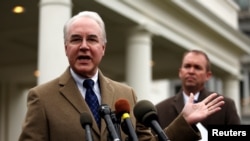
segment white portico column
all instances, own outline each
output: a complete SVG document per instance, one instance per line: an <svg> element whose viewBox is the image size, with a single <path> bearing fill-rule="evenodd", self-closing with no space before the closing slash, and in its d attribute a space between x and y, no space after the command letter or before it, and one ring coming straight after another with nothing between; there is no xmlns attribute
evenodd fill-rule
<svg viewBox="0 0 250 141"><path fill-rule="evenodd" d="M241 113L240 98L240 91L239 82L238 78L231 76L226 77L228 78L223 79L223 93L224 95L233 99L235 103L237 110L238 113L241 118Z"/></svg>
<svg viewBox="0 0 250 141"><path fill-rule="evenodd" d="M38 62L38 68L40 75L38 79L38 84L40 84L52 79L60 75L65 69L68 64L65 53L63 35L63 27L65 23L71 16L71 11L72 7L71 0L40 0L39 7L39 29Z"/></svg>
<svg viewBox="0 0 250 141"><path fill-rule="evenodd" d="M244 102L243 100L243 106L247 105L249 102L249 70L247 68L243 68L243 95L244 93L243 98Z"/></svg>
<svg viewBox="0 0 250 141"><path fill-rule="evenodd" d="M138 99L139 100L145 99L149 100L152 96L151 91L152 72L151 67L151 34L148 32L144 30L140 29L134 29L133 31L132 29L128 35L128 43L126 51L126 82L135 89Z"/></svg>

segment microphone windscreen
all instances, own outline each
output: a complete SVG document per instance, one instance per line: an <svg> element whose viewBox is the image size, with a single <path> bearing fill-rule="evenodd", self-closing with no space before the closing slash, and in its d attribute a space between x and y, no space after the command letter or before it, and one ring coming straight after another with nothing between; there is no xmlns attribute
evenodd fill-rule
<svg viewBox="0 0 250 141"><path fill-rule="evenodd" d="M111 114L111 110L109 106L106 104L101 104L99 107L99 113L102 118L104 118L105 115L110 115Z"/></svg>
<svg viewBox="0 0 250 141"><path fill-rule="evenodd" d="M138 121L148 126L149 126L150 122L150 121L154 120L158 120L157 111L155 107L150 101L146 100L142 100L138 102L137 102L135 106L134 107L133 111L135 116Z"/></svg>
<svg viewBox="0 0 250 141"><path fill-rule="evenodd" d="M83 128L85 129L85 126L88 125L92 126L92 119L89 113L88 112L85 112L81 113L80 117L80 121Z"/></svg>
<svg viewBox="0 0 250 141"><path fill-rule="evenodd" d="M122 116L122 114L126 113L130 113L130 107L129 102L125 99L121 99L123 98L119 99L118 99L115 104L115 111L117 115Z"/></svg>

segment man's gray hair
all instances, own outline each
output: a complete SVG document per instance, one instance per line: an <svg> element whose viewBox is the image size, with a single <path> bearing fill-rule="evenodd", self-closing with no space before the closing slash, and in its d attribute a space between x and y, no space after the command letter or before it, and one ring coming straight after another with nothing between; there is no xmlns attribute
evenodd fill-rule
<svg viewBox="0 0 250 141"><path fill-rule="evenodd" d="M106 35L105 26L104 22L98 13L91 11L83 11L81 12L80 12L76 15L71 18L65 23L63 31L64 35L64 42L66 42L66 40L68 32L68 28L72 23L74 21L79 18L86 17L88 17L96 21L99 26L100 26L102 31L101 30L102 34L102 39L105 45L106 42L107 44L107 39Z"/></svg>

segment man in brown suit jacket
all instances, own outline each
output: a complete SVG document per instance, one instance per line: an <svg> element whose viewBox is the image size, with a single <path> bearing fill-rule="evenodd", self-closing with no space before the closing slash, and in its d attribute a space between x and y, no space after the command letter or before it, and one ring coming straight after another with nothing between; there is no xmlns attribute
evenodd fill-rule
<svg viewBox="0 0 250 141"><path fill-rule="evenodd" d="M181 112L184 106L182 91L180 91L180 92L175 95L177 96L174 96L163 101L162 101L156 105L158 113L159 119L159 120L161 127L165 127L169 125ZM220 111L210 116L201 122L203 126L207 128L209 124L210 125L229 125L240 124L240 119L237 113L237 112L234 101L233 100L226 97L224 97L225 104L223 106ZM198 101L201 101L212 93L213 92L209 92L205 89L204 89L200 91L200 95L199 96Z"/></svg>
<svg viewBox="0 0 250 141"><path fill-rule="evenodd" d="M89 11L84 11L71 18L65 25L64 29L65 51L70 65L62 75L49 82L42 84L31 89L28 95L28 109L23 126L19 141L83 141L86 137L85 132L80 123L80 117L81 113L86 112L90 114L94 122L91 128L94 141L107 141L109 133L105 122L102 118L100 128L95 121L94 117L88 105L85 100L85 93L86 89L82 86L84 81L91 78L94 82L94 86L93 90L97 96L99 104L108 104L112 112L116 109L114 106L116 101L121 98L127 99L131 108L130 111L134 111L132 109L136 103L137 99L134 90L130 87L124 84L112 80L104 76L98 67L104 55L106 47L106 35L103 21L97 13ZM170 126L164 129L167 135L173 141L180 141L184 138L187 140L196 140L200 138L199 131L195 130L197 128L190 126L203 119L220 110L220 106L224 104L223 97L215 98L215 96L210 97L197 104L198 107L203 107L204 110L198 111L192 108L194 104L192 102L194 96L190 96L189 102L185 106L187 110L185 110L174 120ZM150 128L136 122L133 112L130 112L132 122L136 129L139 140L156 140L158 137L153 136ZM125 140L126 134L121 131L121 140ZM179 132L183 132L182 137L178 136Z"/></svg>
<svg viewBox="0 0 250 141"><path fill-rule="evenodd" d="M156 105L157 110L158 112L159 120L161 127L165 127L169 125L181 112L190 93L193 93L195 96L195 100L199 102L209 96L212 92L207 91L204 86L206 81L211 77L211 71L209 58L207 56L204 52L197 50L193 50L184 54L182 64L179 70L179 76L182 82L182 89L176 95L162 101ZM201 122L203 126L208 127L208 125L218 124L223 125L236 124L240 124L240 119L238 115L234 101L232 99L224 97L225 103L220 111L212 115Z"/></svg>

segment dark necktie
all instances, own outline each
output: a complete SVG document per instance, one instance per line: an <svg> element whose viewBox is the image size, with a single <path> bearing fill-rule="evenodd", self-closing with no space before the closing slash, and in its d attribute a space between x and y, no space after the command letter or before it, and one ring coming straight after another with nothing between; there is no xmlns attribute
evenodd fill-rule
<svg viewBox="0 0 250 141"><path fill-rule="evenodd" d="M83 83L83 85L86 89L85 101L86 101L88 105L91 110L94 117L98 126L100 127L100 120L99 109L98 111L99 107L99 103L96 95L93 90L94 82L94 81L90 79L86 79Z"/></svg>

